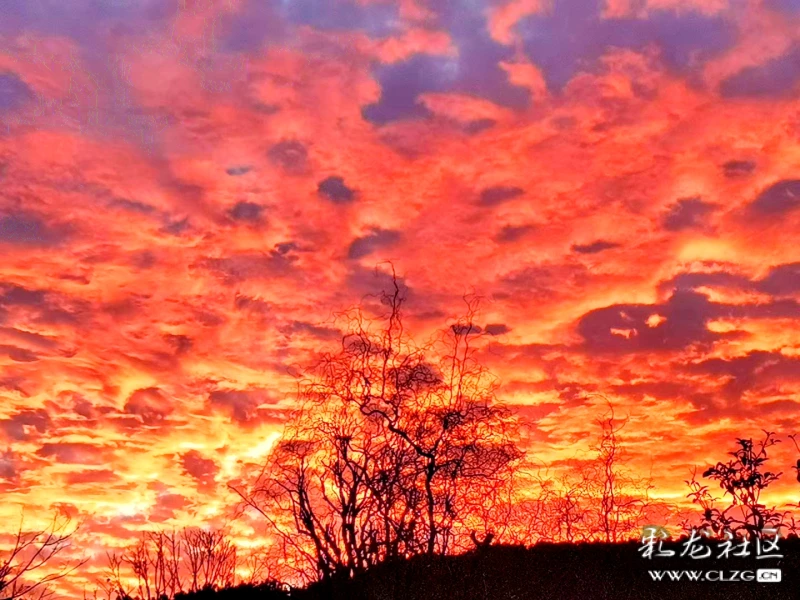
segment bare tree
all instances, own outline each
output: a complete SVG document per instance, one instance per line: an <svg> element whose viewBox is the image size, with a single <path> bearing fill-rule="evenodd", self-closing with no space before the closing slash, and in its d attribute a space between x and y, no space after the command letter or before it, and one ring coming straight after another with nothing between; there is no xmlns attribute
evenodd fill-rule
<svg viewBox="0 0 800 600"><path fill-rule="evenodd" d="M267 582L274 581L272 575L274 568L274 564L277 560L278 556L273 556L268 548L260 547L255 547L246 552L241 551L237 552L237 560L242 567L243 574L240 579L241 583L252 585L261 584Z"/></svg>
<svg viewBox="0 0 800 600"><path fill-rule="evenodd" d="M158 600L174 597L181 593L234 586L236 582L236 570L240 560L237 549L224 530L210 530L198 528L185 528L181 530L145 532L137 543L121 553L107 553L106 579L100 586L109 597L115 596L118 600L127 600L134 596L141 600ZM126 586L127 572L132 574L136 582L134 586Z"/></svg>
<svg viewBox="0 0 800 600"><path fill-rule="evenodd" d="M596 463L591 467L593 483L597 489L595 495L599 501L597 507L597 528L604 541L615 543L629 537L634 532L638 532L650 506L649 492L652 486L649 480L635 476L623 466L626 461L625 449L619 439L619 433L628 422L628 418L615 419L614 406L607 400L608 411L598 423L601 428L600 438L594 449L596 453Z"/></svg>
<svg viewBox="0 0 800 600"><path fill-rule="evenodd" d="M232 586L235 582L237 561L237 549L224 531L195 528L190 528L183 531L183 546L189 571L189 591L193 592L209 588L214 589Z"/></svg>
<svg viewBox="0 0 800 600"><path fill-rule="evenodd" d="M516 445L516 423L507 410L495 401L495 381L477 361L475 341L481 330L474 322L475 302L468 298L468 314L426 345L417 345L405 330L402 317L403 293L395 276L392 290L379 296L387 313L381 321L369 321L359 308L344 314L348 329L337 352L325 354L310 378L300 384L300 409L256 481L248 489L233 487L247 504L266 517L282 540L287 551L310 568L309 579L325 578L341 571L353 574L390 558L470 548L470 534L477 526L485 529L493 506L499 505L521 453Z"/></svg>
<svg viewBox="0 0 800 600"><path fill-rule="evenodd" d="M656 503L650 499L651 479L635 475L625 464L628 459L625 446L619 434L627 422L627 418L616 418L612 404L607 401L608 410L597 422L600 430L597 440L590 448L591 456L584 459L577 459L551 473L552 466L540 465L519 487L527 492L515 504L511 517L514 540L520 543L530 543L540 541L569 543L593 540L616 542L633 537L653 512L664 512L663 503Z"/></svg>
<svg viewBox="0 0 800 600"><path fill-rule="evenodd" d="M130 597L128 592L123 584L124 576L123 572L125 563L121 554L114 552L106 552L106 556L107 562L105 572L105 578L99 582L98 586L109 600L115 598L119 600L126 600Z"/></svg>
<svg viewBox="0 0 800 600"><path fill-rule="evenodd" d="M33 531L25 531L22 518L9 547L0 551L0 599L7 600L36 597L44 598L51 594L51 585L69 575L82 565L86 561L68 562L61 560L65 551L69 548L76 528L71 527L71 518L63 513L57 513L47 528Z"/></svg>

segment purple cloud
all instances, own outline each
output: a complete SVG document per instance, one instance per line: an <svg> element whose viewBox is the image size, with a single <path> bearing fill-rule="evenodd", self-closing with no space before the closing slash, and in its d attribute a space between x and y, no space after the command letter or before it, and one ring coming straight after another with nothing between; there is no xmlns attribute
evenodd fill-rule
<svg viewBox="0 0 800 600"><path fill-rule="evenodd" d="M668 212L664 215L663 222L664 228L669 231L680 231L688 229L700 229L706 227L708 218L718 207L716 204L705 202L699 197L693 197L679 200L669 208Z"/></svg>
<svg viewBox="0 0 800 600"><path fill-rule="evenodd" d="M420 95L427 92L448 92L472 95L512 108L524 108L530 104L529 90L512 84L499 63L513 58L513 49L497 43L489 35L483 5L465 0L450 0L431 3L428 7L434 15L434 24L449 34L458 51L457 57L444 57L418 54L396 64L380 67L374 72L382 90L380 99L377 103L366 106L362 111L364 118L379 125L399 120L427 117L430 113L418 100Z"/></svg>
<svg viewBox="0 0 800 600"><path fill-rule="evenodd" d="M357 259L372 254L380 249L398 242L401 236L399 231L376 229L366 236L355 239L350 245L348 252L348 259Z"/></svg>
<svg viewBox="0 0 800 600"><path fill-rule="evenodd" d="M604 240L598 240L588 244L573 244L572 249L574 252L582 254L595 254L610 249L620 247L619 243L612 242Z"/></svg>
<svg viewBox="0 0 800 600"><path fill-rule="evenodd" d="M487 206L496 206L523 195L526 192L522 188L514 186L494 186L482 190L480 194L480 204Z"/></svg>
<svg viewBox="0 0 800 600"><path fill-rule="evenodd" d="M562 0L553 4L553 9L524 19L516 26L524 41L524 47L531 60L541 68L549 88L558 91L579 71L592 71L600 67L599 59L611 48L623 48L641 50L653 44L660 48L662 58L668 67L677 70L692 69L699 63L728 49L735 43L736 33L732 22L723 16L707 16L688 10L677 14L671 11L651 11L648 18L605 18L601 16L606 3L600 0Z"/></svg>
<svg viewBox="0 0 800 600"><path fill-rule="evenodd" d="M33 94L29 87L14 73L6 72L0 74L0 113L17 109L33 98Z"/></svg>
<svg viewBox="0 0 800 600"><path fill-rule="evenodd" d="M28 246L55 246L67 237L66 230L52 227L32 213L13 213L0 217L0 243Z"/></svg>
<svg viewBox="0 0 800 600"><path fill-rule="evenodd" d="M788 96L794 92L800 79L800 45L795 45L785 54L759 65L748 67L726 79L720 85L720 93L726 97L762 97L766 98Z"/></svg>
<svg viewBox="0 0 800 600"><path fill-rule="evenodd" d="M355 197L355 192L345 184L344 179L339 176L330 176L318 183L318 193L322 196L337 204L345 204L351 202Z"/></svg>
<svg viewBox="0 0 800 600"><path fill-rule="evenodd" d="M228 212L228 216L234 220L255 223L261 221L264 207L256 203L244 201L240 201L233 206Z"/></svg>

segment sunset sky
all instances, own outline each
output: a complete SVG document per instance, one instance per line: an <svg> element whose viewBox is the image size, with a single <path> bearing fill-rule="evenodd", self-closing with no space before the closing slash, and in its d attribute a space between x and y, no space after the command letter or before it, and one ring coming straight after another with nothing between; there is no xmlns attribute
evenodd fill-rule
<svg viewBox="0 0 800 600"><path fill-rule="evenodd" d="M607 396L630 421L623 431L634 470L654 478L657 495L681 499L691 467L722 459L737 436L800 433L800 104L800 2L794 0L181 0L1 0L0 19L0 531L48 518L57 504L84 520L81 550L98 554L74 581L93 578L105 548L123 546L148 527L222 519L234 502L225 484L265 458L293 404L295 376L342 335L334 315L386 286L389 259L408 288L408 325L422 339L463 313L465 293L481 295L482 360L500 379L499 399L514 406L526 424L530 452L546 464L580 457L588 449ZM785 471L774 501L797 501L793 448L788 441L777 448L774 468Z"/></svg>

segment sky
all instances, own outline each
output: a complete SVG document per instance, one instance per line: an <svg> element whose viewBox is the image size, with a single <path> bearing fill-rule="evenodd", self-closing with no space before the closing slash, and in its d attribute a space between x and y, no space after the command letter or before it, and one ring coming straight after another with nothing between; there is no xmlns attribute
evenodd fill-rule
<svg viewBox="0 0 800 600"><path fill-rule="evenodd" d="M623 432L633 470L654 479L657 496L682 499L691 468L722 460L737 436L800 433L800 255L796 240L800 226L800 4L795 0L608 0L4 0L0 6L0 495L0 529L44 521L57 506L84 522L80 540L93 559L71 582L77 586L97 575L104 549L124 546L149 527L221 519L234 501L225 484L265 458L292 408L297 374L342 336L336 314L386 287L390 260L408 290L407 318L411 331L423 338L465 311L464 294L481 296L481 361L500 378L499 398L521 415L530 452L546 464L569 461L587 450L608 397L629 420ZM797 500L789 441L776 448L775 468L786 472L775 501Z"/></svg>

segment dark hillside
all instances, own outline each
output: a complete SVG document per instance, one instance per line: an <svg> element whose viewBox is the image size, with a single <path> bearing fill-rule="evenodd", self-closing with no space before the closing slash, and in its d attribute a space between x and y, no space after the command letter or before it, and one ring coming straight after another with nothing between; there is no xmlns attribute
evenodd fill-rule
<svg viewBox="0 0 800 600"><path fill-rule="evenodd" d="M206 598L277 600L286 597L302 600L635 600L659 599L690 600L747 600L751 599L796 600L800 597L798 570L800 566L800 540L783 540L780 549L783 559L730 558L725 560L670 557L646 559L641 556L638 543L622 544L539 544L529 549L519 546L497 546L459 556L419 556L409 560L380 565L352 580L344 577L313 585L304 590L294 590L290 594L253 590L225 590L213 594L186 596L186 600ZM782 569L782 580L779 584L750 581L653 581L647 570L675 571L684 570L714 572L710 577L718 579L721 570L725 577L748 577L750 573L763 568ZM676 556L681 553L681 545L665 545L664 549L677 549Z"/></svg>
<svg viewBox="0 0 800 600"><path fill-rule="evenodd" d="M675 558L643 559L638 550L640 544L540 544L532 548L503 546L459 556L418 557L401 563L381 565L356 580L317 584L298 596L304 600L330 599L335 600L556 600L613 600L678 599L695 600L800 599L797 574L800 563L800 542L791 540L784 542L781 548L785 558L764 560L731 558L726 560ZM733 571L754 571L760 568L782 568L782 583L762 583L754 581L718 582L696 581L652 581L647 570L722 570L730 577ZM663 546L676 549L680 555L680 546Z"/></svg>

